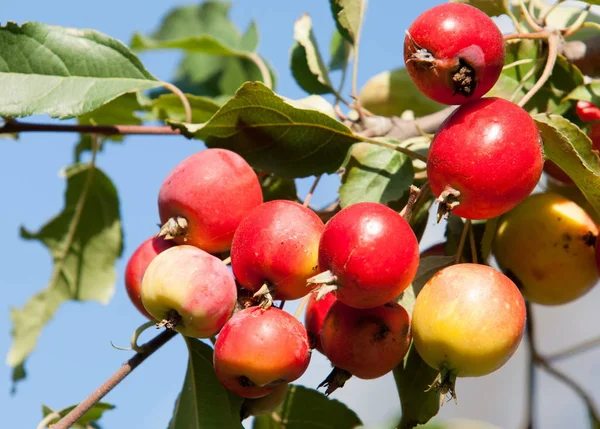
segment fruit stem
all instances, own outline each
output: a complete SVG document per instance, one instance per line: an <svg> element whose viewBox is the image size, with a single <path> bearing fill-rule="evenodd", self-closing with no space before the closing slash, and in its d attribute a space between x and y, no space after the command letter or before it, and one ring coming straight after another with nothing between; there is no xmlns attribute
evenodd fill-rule
<svg viewBox="0 0 600 429"><path fill-rule="evenodd" d="M558 55L558 51L560 39L560 35L555 31L548 36L548 52L547 61L541 76L534 85L517 104L521 107L524 107L526 103L530 101L533 96L539 91L548 80L552 74Z"/></svg>
<svg viewBox="0 0 600 429"><path fill-rule="evenodd" d="M472 258L472 263L477 264L478 263L477 248L476 246L474 229L472 224L473 223L469 221L470 225L469 226L469 234L470 246Z"/></svg>
<svg viewBox="0 0 600 429"><path fill-rule="evenodd" d="M456 254L454 263L456 264L460 263L466 240L467 234L470 228L471 224L471 220L467 219L464 225L461 235Z"/></svg>
<svg viewBox="0 0 600 429"><path fill-rule="evenodd" d="M230 256L226 258L221 261L226 265L230 265L231 263L231 258Z"/></svg>
<svg viewBox="0 0 600 429"><path fill-rule="evenodd" d="M137 353L125 363L107 380L90 395L53 426L53 429L68 429L73 425L87 412L124 379L128 375L147 358L166 343L172 338L177 335L177 332L170 330L165 330L148 342L142 346L144 353Z"/></svg>
<svg viewBox="0 0 600 429"><path fill-rule="evenodd" d="M413 185L411 185L409 189L410 194L407 202L404 208L400 211L400 215L409 223L415 204L421 193L420 189Z"/></svg>
<svg viewBox="0 0 600 429"><path fill-rule="evenodd" d="M308 207L317 186L318 186L319 182L322 177L322 174L317 176L316 177L303 203L303 207Z"/></svg>
<svg viewBox="0 0 600 429"><path fill-rule="evenodd" d="M522 14L530 27L536 31L542 31L543 29L541 26L536 23L533 17L529 12L526 7L523 1L524 0L519 0L519 4Z"/></svg>
<svg viewBox="0 0 600 429"><path fill-rule="evenodd" d="M143 353L144 351L143 346L139 346L137 342L141 334L150 327L154 326L156 325L156 321L150 321L145 323L136 329L133 334L131 340L131 349L138 353Z"/></svg>
<svg viewBox="0 0 600 429"><path fill-rule="evenodd" d="M189 101L183 92L176 86L168 82L162 82L162 86L166 89L170 91L178 97L182 103L184 109L185 115L185 122L192 123L192 110Z"/></svg>

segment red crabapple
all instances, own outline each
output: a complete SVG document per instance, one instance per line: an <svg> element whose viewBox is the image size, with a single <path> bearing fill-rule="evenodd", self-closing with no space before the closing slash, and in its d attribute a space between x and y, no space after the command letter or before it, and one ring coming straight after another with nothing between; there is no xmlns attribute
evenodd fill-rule
<svg viewBox="0 0 600 429"><path fill-rule="evenodd" d="M171 171L161 186L158 201L160 217L163 224L160 235L173 240L179 244L190 244L211 253L225 252L229 249L236 228L249 211L262 203L262 190L256 174L241 156L231 151L223 149L207 149L187 157Z"/></svg>
<svg viewBox="0 0 600 429"><path fill-rule="evenodd" d="M319 267L327 271L311 278L309 282L334 284L337 299L354 308L371 308L383 305L399 296L410 284L416 274L419 261L419 251L417 239L409 224L399 214L383 204L368 202L362 202L346 207L329 220L322 235L319 247Z"/></svg>
<svg viewBox="0 0 600 429"><path fill-rule="evenodd" d="M141 292L142 302L145 308L155 319L163 322L168 327L186 336L201 338L208 338L216 334L231 316L236 302L237 292L233 275L221 260L196 247L185 245L179 245L163 251L149 264L143 279Z"/></svg>
<svg viewBox="0 0 600 429"><path fill-rule="evenodd" d="M337 300L331 308L326 317L320 335L323 352L336 367L343 369L361 379L372 379L380 377L388 373L402 361L408 350L411 340L409 320L409 315L403 307L394 302L370 309L355 309Z"/></svg>
<svg viewBox="0 0 600 429"><path fill-rule="evenodd" d="M237 313L225 324L216 341L214 352L214 366L217 377L224 386L234 393L245 398L256 398L265 396L277 389L279 385L294 381L304 373L308 366L311 355L307 333L303 325L295 318L288 313L275 307L270 307L265 310L259 307L251 307Z"/></svg>
<svg viewBox="0 0 600 429"><path fill-rule="evenodd" d="M440 203L440 215L451 211L458 216L474 220L488 219L506 213L526 198L536 186L541 175L544 162L541 137L534 121L526 111L512 102L498 98L483 98L461 106L443 122L432 141L428 155L427 172L431 188Z"/></svg>
<svg viewBox="0 0 600 429"><path fill-rule="evenodd" d="M320 341L320 332L324 321L331 307L337 300L334 293L330 292L317 301L316 294L311 294L306 307L305 318L305 324L312 346L322 353L323 352Z"/></svg>
<svg viewBox="0 0 600 429"><path fill-rule="evenodd" d="M152 320L154 319L143 306L141 298L141 289L143 276L150 262L159 254L165 250L174 246L176 244L158 237L152 237L143 242L130 257L125 270L125 281L126 291L130 299L134 305L143 315Z"/></svg>
<svg viewBox="0 0 600 429"><path fill-rule="evenodd" d="M404 57L406 68L414 83L423 94L440 103L452 105L461 104L480 98L488 92L498 80L504 65L505 52L503 36L497 25L484 13L478 9L469 5L458 3L446 3L427 10L416 19L407 32L404 42Z"/></svg>
<svg viewBox="0 0 600 429"><path fill-rule="evenodd" d="M312 288L307 286L307 279L318 272L318 254L319 242L324 226L323 222L312 210L292 201L282 200L274 200L263 204L256 208L241 222L234 235L231 251L231 266L237 281L246 289L257 293L265 285L272 291L274 299L291 300L299 298L310 292Z"/></svg>
<svg viewBox="0 0 600 429"><path fill-rule="evenodd" d="M476 377L488 374L498 369L506 363L518 348L523 335L526 318L525 302L518 288L507 276L489 266L474 264L456 264L440 270L425 285L416 298L412 316L412 329L413 341L417 351L426 363L435 369L441 370L435 385L444 393L449 392L454 394L454 384L456 377Z"/></svg>

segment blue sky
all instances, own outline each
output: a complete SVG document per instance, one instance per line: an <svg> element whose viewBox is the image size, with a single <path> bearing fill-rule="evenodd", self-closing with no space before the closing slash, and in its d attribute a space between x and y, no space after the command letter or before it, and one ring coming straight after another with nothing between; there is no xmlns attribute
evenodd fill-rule
<svg viewBox="0 0 600 429"><path fill-rule="evenodd" d="M109 342L127 346L131 334L144 320L131 305L124 291L123 272L127 259L140 243L154 232L158 218L156 206L157 192L164 177L184 157L203 148L202 144L176 136L158 137L127 137L125 144L110 144L98 158L98 164L113 180L119 190L125 237L125 253L117 265L118 281L115 296L108 306L92 303L66 303L43 331L35 351L27 361L28 378L19 384L16 396L10 396L10 369L5 366L0 375L0 401L5 427L34 428L40 420L42 403L57 409L79 402L113 372L132 353L114 350ZM51 272L50 257L45 248L35 242L23 242L18 235L20 225L35 230L62 209L65 182L57 173L71 161L76 136L67 134L32 134L21 136L19 141L0 140L0 188L3 203L0 217L4 238L0 261L4 298L0 307L0 353L5 356L10 344L9 307L23 305L30 296L45 287ZM170 418L175 398L182 385L187 356L182 340L175 339L147 361L104 400L118 405L102 419L104 428L165 428ZM168 9L184 2L162 2L105 0L101 2L20 0L3 4L1 21L38 21L50 24L96 29L128 43L133 31L151 32ZM278 92L290 98L302 98L305 94L295 83L288 69L293 23L303 13L310 14L321 50L327 52L333 25L327 1L299 2L255 0L233 2L231 19L243 30L253 18L258 23L261 39L259 50L278 71ZM460 381L459 387L459 406L447 403L442 412L445 417L471 416L511 428L519 424L523 401L523 349L498 373L484 379ZM401 65L404 31L419 13L440 2L428 0L417 2L371 0L361 47L359 85L372 75ZM398 414L399 406L392 377L388 375L375 381L351 380L345 388L333 395L356 410L365 423L381 426ZM539 310L548 331L540 344L550 350L593 335L597 322L591 296L599 297L596 290L585 300L553 310ZM577 398L554 381L545 377L540 381L544 391L540 406L544 408L540 427L583 427L584 411ZM179 55L172 53L153 53L140 56L146 66L156 76L166 80L172 75ZM326 375L330 365L316 352L310 369L300 381L314 388ZM597 355L588 352L569 367L592 388L590 371ZM313 201L316 206L331 201L337 182L330 176L318 188ZM424 243L439 242L443 225L435 226L432 219ZM300 181L300 193L305 195L311 180ZM549 407L551 401L561 401L562 407ZM600 386L590 391L598 398ZM290 302L288 310L293 312L297 304ZM587 328L575 329L575 324L582 324Z"/></svg>

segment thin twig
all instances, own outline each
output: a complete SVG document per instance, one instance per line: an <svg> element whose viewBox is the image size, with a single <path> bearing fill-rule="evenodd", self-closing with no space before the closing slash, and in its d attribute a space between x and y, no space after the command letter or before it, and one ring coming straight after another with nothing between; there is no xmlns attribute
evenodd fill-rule
<svg viewBox="0 0 600 429"><path fill-rule="evenodd" d="M526 302L526 313L527 317L526 326L526 336L530 354L527 365L528 374L526 388L527 393L526 398L527 403L525 421L525 429L534 429L535 409L536 381L536 368L535 363L537 351L535 343L533 316L532 308L529 302Z"/></svg>
<svg viewBox="0 0 600 429"><path fill-rule="evenodd" d="M569 27L563 30L563 37L567 38L573 35L579 31L582 27L584 23L590 12L591 5L589 3L582 13L578 17L576 21Z"/></svg>
<svg viewBox="0 0 600 429"><path fill-rule="evenodd" d="M168 82L162 82L162 86L173 93L178 96L182 103L184 109L185 115L185 122L190 123L192 122L192 110L189 101L183 92L176 86Z"/></svg>
<svg viewBox="0 0 600 429"><path fill-rule="evenodd" d="M465 223L462 231L457 250L455 257L455 262L456 264L460 263L464 247L466 240L467 234L471 224L471 220L469 218Z"/></svg>
<svg viewBox="0 0 600 429"><path fill-rule="evenodd" d="M504 38L505 41L513 40L532 39L536 40L543 39L548 39L551 33L547 31L541 31L533 33L516 33L505 35Z"/></svg>
<svg viewBox="0 0 600 429"><path fill-rule="evenodd" d="M422 191L417 187L412 184L409 189L409 197L405 207L401 210L400 214L406 221L406 222L410 223L411 216L413 212L414 207Z"/></svg>
<svg viewBox="0 0 600 429"><path fill-rule="evenodd" d="M580 353L588 351L599 346L600 346L600 337L597 337L576 345L568 348L562 351L545 356L545 360L549 362L557 361L563 359L574 356Z"/></svg>
<svg viewBox="0 0 600 429"><path fill-rule="evenodd" d="M57 412L52 412L43 418L38 425L36 429L46 429L52 421L53 421L60 418L62 416Z"/></svg>
<svg viewBox="0 0 600 429"><path fill-rule="evenodd" d="M525 19L531 28L538 32L544 30L541 26L536 23L534 19L530 14L522 0L520 0L519 3L520 8L523 15Z"/></svg>
<svg viewBox="0 0 600 429"><path fill-rule="evenodd" d="M229 265L231 262L231 258L230 256L226 258L221 261L226 265Z"/></svg>
<svg viewBox="0 0 600 429"><path fill-rule="evenodd" d="M0 129L0 134L7 133L34 132L62 132L91 133L101 135L177 135L181 134L179 130L172 129L170 126L155 126L133 125L91 125L75 124L71 125L63 124L45 124L21 122L14 120L6 123Z"/></svg>
<svg viewBox="0 0 600 429"><path fill-rule="evenodd" d="M472 223L471 223L469 227L469 234L470 246L472 258L472 263L477 264L478 263L477 250L475 239L474 229Z"/></svg>
<svg viewBox="0 0 600 429"><path fill-rule="evenodd" d="M560 39L560 35L556 33L551 33L548 38L548 54L546 66L545 66L541 76L534 85L521 100L517 103L520 107L524 107L529 100L538 92L548 80L552 74L554 66L556 62L558 54L558 50Z"/></svg>
<svg viewBox="0 0 600 429"><path fill-rule="evenodd" d="M365 142L384 147L392 149L405 154L411 158L420 160L427 163L427 157L416 152L393 143L388 142L361 136L359 136L362 141Z"/></svg>
<svg viewBox="0 0 600 429"><path fill-rule="evenodd" d="M66 429L70 427L74 424L88 411L116 386L140 364L172 338L177 335L177 332L170 330L165 330L147 343L142 346L144 353L137 353L125 363L107 380L90 395L57 423L53 427L53 429Z"/></svg>
<svg viewBox="0 0 600 429"><path fill-rule="evenodd" d="M322 177L322 174L316 177L303 203L303 207L308 207L316 188L318 185Z"/></svg>

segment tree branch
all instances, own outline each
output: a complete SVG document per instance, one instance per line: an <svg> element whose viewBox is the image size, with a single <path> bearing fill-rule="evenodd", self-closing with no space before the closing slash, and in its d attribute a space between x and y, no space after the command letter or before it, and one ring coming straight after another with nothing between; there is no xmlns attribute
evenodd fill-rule
<svg viewBox="0 0 600 429"><path fill-rule="evenodd" d="M92 133L102 135L179 135L180 131L167 126L122 125L106 125L54 124L45 124L21 122L14 120L8 120L0 129L0 134L7 133L34 132L61 132Z"/></svg>
<svg viewBox="0 0 600 429"><path fill-rule="evenodd" d="M57 423L52 426L53 429L68 429L74 424L88 411L116 386L140 364L148 357L161 347L172 338L177 335L177 332L170 330L165 330L148 342L142 346L142 353L139 352L122 365L115 373L83 401Z"/></svg>

